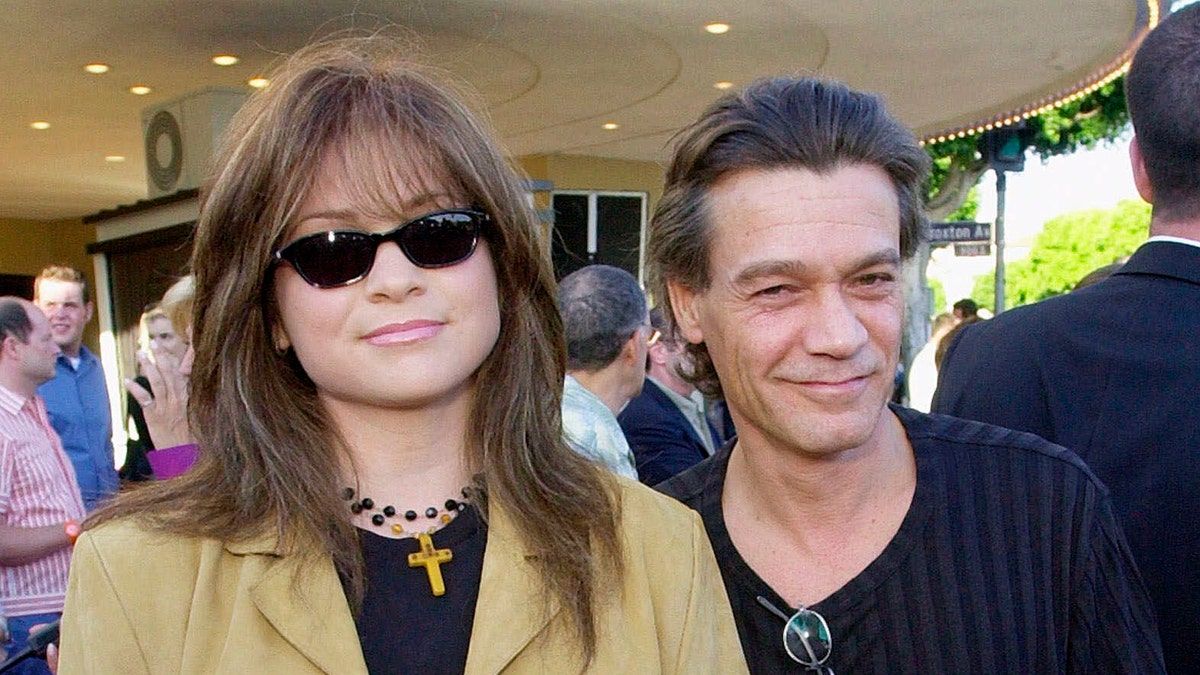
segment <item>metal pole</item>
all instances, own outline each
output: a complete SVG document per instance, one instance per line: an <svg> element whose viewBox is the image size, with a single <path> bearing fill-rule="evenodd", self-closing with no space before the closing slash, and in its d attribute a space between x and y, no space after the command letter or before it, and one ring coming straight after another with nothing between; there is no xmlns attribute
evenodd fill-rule
<svg viewBox="0 0 1200 675"><path fill-rule="evenodd" d="M1004 254L1005 241L1004 236L1004 223L1006 184L1006 174L1004 170L996 169L997 210L994 230L995 246L995 302L994 313L999 314L1005 310L1005 277Z"/></svg>

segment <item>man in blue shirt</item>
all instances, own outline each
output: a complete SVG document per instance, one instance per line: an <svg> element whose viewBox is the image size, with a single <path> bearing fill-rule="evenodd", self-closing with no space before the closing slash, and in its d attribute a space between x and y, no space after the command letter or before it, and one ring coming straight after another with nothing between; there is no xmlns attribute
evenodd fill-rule
<svg viewBox="0 0 1200 675"><path fill-rule="evenodd" d="M62 351L57 360L55 377L37 390L45 401L51 422L72 462L86 509L90 512L118 489L118 481L111 438L112 430L108 396L101 363L97 356L83 345L83 331L95 311L86 280L81 272L71 267L53 265L42 270L35 282L34 302L48 316L55 341Z"/></svg>

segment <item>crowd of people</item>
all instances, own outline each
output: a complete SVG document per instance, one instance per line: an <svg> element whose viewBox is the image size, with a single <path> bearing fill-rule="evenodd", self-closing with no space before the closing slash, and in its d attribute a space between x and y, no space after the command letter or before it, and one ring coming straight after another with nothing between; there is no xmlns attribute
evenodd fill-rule
<svg viewBox="0 0 1200 675"><path fill-rule="evenodd" d="M0 592L10 653L25 653L32 632L61 621L61 648L8 666L3 672L44 673L787 673L1200 673L1200 610L1197 379L1200 373L1200 4L1174 12L1142 42L1127 79L1135 183L1154 211L1150 239L1121 267L1067 295L981 320L972 302L955 305L909 373L937 364L910 408L892 402L904 317L902 267L922 244L928 155L877 96L814 77L768 77L722 97L676 136L662 194L647 229L647 293L630 272L592 264L555 281L538 217L483 118L401 43L382 35L326 39L295 52L234 117L204 193L189 273L143 314L137 376L124 381L134 433L118 475L101 364L82 339L94 309L86 279L76 269L51 265L36 278L34 300L0 297Z"/></svg>

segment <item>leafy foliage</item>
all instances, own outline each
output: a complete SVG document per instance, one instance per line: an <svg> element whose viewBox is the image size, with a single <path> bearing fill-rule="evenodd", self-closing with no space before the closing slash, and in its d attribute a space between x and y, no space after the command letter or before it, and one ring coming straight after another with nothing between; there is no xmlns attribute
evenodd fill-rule
<svg viewBox="0 0 1200 675"><path fill-rule="evenodd" d="M948 221L974 221L976 217L980 203L979 192L978 186L974 186L968 192L965 198L960 206L945 219Z"/></svg>
<svg viewBox="0 0 1200 675"><path fill-rule="evenodd" d="M1022 136L1027 146L1044 161L1052 156L1071 153L1081 148L1092 148L1103 142L1110 142L1120 137L1127 127L1129 120L1126 108L1122 76L1086 96L1040 115L1028 119ZM974 185L987 168L979 149L981 135L975 135L925 145L933 161L931 175L926 184L927 195L931 203L951 201L951 206L945 211L953 211L966 197L966 187ZM965 188L957 178L965 177L969 181ZM943 194L944 190L957 191L962 194Z"/></svg>
<svg viewBox="0 0 1200 675"><path fill-rule="evenodd" d="M932 301L931 305L930 318L932 318L939 313L946 311L948 306L944 286L938 279L928 279L927 283L932 293Z"/></svg>
<svg viewBox="0 0 1200 675"><path fill-rule="evenodd" d="M1056 110L1031 118L1027 123L1027 128L1031 129L1030 144L1034 152L1044 160L1056 155L1072 153L1082 147L1091 148L1102 142L1114 140L1122 134L1130 121L1126 107L1122 76L1087 96L1062 106Z"/></svg>
<svg viewBox="0 0 1200 675"><path fill-rule="evenodd" d="M1048 221L1037 238L1028 258L1006 265L1005 304L1010 307L1031 303L1071 290L1079 280L1092 270L1110 264L1131 254L1146 239L1150 220L1151 206L1139 200L1124 200L1111 210L1091 209L1064 214ZM992 307L994 299L994 272L976 277L971 297L982 306Z"/></svg>

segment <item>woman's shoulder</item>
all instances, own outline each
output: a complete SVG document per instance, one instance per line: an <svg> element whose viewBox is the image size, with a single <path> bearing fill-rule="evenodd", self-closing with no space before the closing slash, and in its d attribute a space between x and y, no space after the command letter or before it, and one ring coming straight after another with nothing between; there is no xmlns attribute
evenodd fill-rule
<svg viewBox="0 0 1200 675"><path fill-rule="evenodd" d="M182 543L183 539L166 533L161 533L152 528L148 522L141 518L133 516L124 516L102 522L97 525L88 527L80 536L79 541L104 549L148 545L166 545Z"/></svg>
<svg viewBox="0 0 1200 675"><path fill-rule="evenodd" d="M128 569L138 569L138 562L144 563L149 560L178 562L185 565L194 564L199 558L225 555L230 545L218 539L172 532L155 526L144 518L136 516L122 516L99 524L86 530L77 541L74 554L76 558L96 557L104 562L105 566L129 564Z"/></svg>
<svg viewBox="0 0 1200 675"><path fill-rule="evenodd" d="M672 497L666 495L640 482L620 476L613 476L620 487L620 494L623 508L631 507L652 510L655 515L678 518L689 518L693 511L683 503Z"/></svg>
<svg viewBox="0 0 1200 675"><path fill-rule="evenodd" d="M677 500L640 483L617 476L620 492L621 528L628 544L653 548L687 545L682 551L692 555L696 537L705 537L701 519L695 511Z"/></svg>

